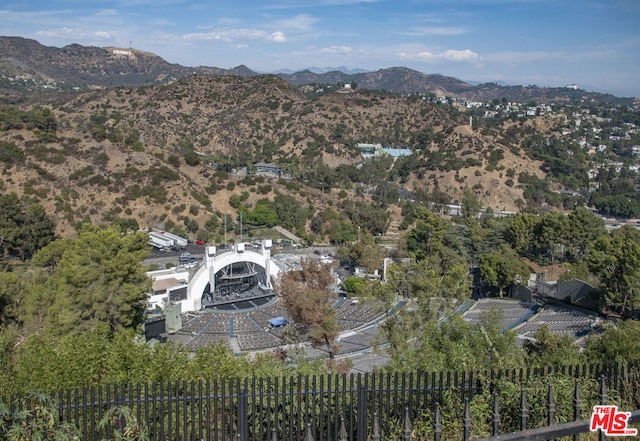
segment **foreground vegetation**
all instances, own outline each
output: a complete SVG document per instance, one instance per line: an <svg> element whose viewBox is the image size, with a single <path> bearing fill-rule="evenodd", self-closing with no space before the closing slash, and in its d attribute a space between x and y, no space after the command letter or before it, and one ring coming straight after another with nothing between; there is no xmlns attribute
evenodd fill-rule
<svg viewBox="0 0 640 441"><path fill-rule="evenodd" d="M576 364L632 360L640 353L640 323L631 319L605 326L587 337L585 350L581 352L571 338L556 336L543 327L536 336L536 341L519 349L513 331L501 332L499 312L486 315L480 324L470 325L454 314L444 323L438 323L439 314L448 314L470 295L469 267L476 264L489 292L505 293L512 283L524 283L529 275L521 257L542 261L564 262L575 276L583 275L598 285L601 293L593 304L607 312L624 315L638 307L639 277L633 275L639 270L640 244L637 231L625 227L606 234L601 220L580 207L568 215L550 214L542 216L522 215L511 218L475 217L471 202L465 203L465 215L449 223L422 206L414 207L415 226L408 231L394 256L411 258L390 267L387 283L359 281L344 285L360 299L378 298L390 309L400 295L411 302L381 325L389 345L377 349L391 353L391 362L384 370L421 371L499 369L571 363ZM76 239L52 239L51 233L41 235L44 246L35 253L27 266L6 266L0 277L0 395L110 383L289 375L305 373L344 372L347 366L321 360L304 361L291 354L278 358L268 354L251 358L234 356L223 345L200 348L192 358L182 346L171 343L150 346L140 333L149 281L140 263L148 253L147 237L141 233L123 234L118 226L103 228L86 224ZM326 307L329 300L323 266L306 266L301 274L291 273L283 299L298 321L292 339L308 337L317 344L334 344L337 331L333 309ZM360 240L340 248L339 255L357 265L378 269L385 254L372 237L363 233ZM26 212L39 210L19 199L6 197L3 226L4 246L20 248L19 221Z"/></svg>

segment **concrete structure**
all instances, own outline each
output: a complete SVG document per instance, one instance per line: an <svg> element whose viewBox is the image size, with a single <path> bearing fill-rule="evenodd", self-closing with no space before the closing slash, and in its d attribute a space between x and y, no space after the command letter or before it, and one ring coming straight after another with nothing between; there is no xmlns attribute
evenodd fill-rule
<svg viewBox="0 0 640 441"><path fill-rule="evenodd" d="M271 289L280 272L279 267L272 261L270 251L272 244L272 240L263 240L259 249L255 250L246 248L244 243L237 243L233 248L220 251L214 246L205 247L204 261L198 264L175 267L167 270L153 271L147 274L153 279L154 293L148 298L148 309L163 309L170 304L180 304L182 313L200 311L203 307L203 299L215 295L226 296L257 287L263 289Z"/></svg>

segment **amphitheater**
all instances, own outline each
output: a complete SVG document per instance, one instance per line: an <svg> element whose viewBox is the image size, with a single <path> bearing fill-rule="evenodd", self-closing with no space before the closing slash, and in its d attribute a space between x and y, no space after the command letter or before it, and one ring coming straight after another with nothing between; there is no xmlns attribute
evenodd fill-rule
<svg viewBox="0 0 640 441"><path fill-rule="evenodd" d="M172 340L180 341L191 350L216 342L223 342L237 354L275 349L286 344L284 337L286 326L273 326L274 320L284 318L287 322L291 322L291 316L274 294L261 304L254 304L254 300L245 300L252 307L236 309L214 307L204 309L186 319L181 329L171 336ZM349 299L343 297L334 303L340 333L337 346L338 350L336 355L342 355L369 350L373 346L380 343L376 324L388 315L381 302L373 301L354 303ZM309 356L319 357L329 354L329 348L325 346L318 348L307 347Z"/></svg>
<svg viewBox="0 0 640 441"><path fill-rule="evenodd" d="M154 291L159 293L150 298L149 305L156 307L166 306L169 302L179 306L182 322L181 326L169 335L169 339L181 342L192 351L211 343L222 342L237 354L272 350L286 345L285 336L286 324L293 321L272 288L280 273L300 268L300 257L285 254L271 255L271 241L263 241L260 246L250 247L246 244L237 244L230 249L205 248L204 260L189 266L156 271L149 274L154 279ZM391 313L385 310L382 303L374 300L356 302L341 296L334 304L340 334L335 355L344 355L371 350L372 346L382 343L375 325ZM313 348L305 343L306 356L313 358L329 355L329 347Z"/></svg>
<svg viewBox="0 0 640 441"><path fill-rule="evenodd" d="M244 244L238 244L231 249L217 250L213 247L206 248L204 261L189 268L167 270L154 273L154 284L174 284L154 301L170 301L181 306L182 326L168 337L180 342L193 351L210 343L223 342L236 354L270 351L286 346L285 331L292 318L272 289L279 274L299 267L299 258L287 255L270 256L271 241L263 241L257 251L246 249ZM523 347L525 341L533 339L536 331L545 324L551 332L577 339L585 335L598 324L599 318L596 314L579 308L557 303L551 303L540 297L530 302L501 298L484 298L472 303L468 309L462 311L464 319L470 323L478 323L484 315L500 311L501 331L512 330L516 331L518 344ZM339 356L371 352L371 348L386 344L376 325L405 304L400 302L391 310L385 310L382 303L374 300L356 302L341 296L334 304L339 330L338 343L332 354ZM329 355L329 347L312 348L310 344L303 344L307 358L324 358Z"/></svg>
<svg viewBox="0 0 640 441"><path fill-rule="evenodd" d="M474 303L470 308L463 313L464 319L470 323L478 323L483 314L501 312L501 325L503 331L512 330L516 331L518 344L522 346L526 340L531 340L536 332L542 325L546 325L552 333L571 337L577 339L584 336L598 324L600 320L597 314L574 306L550 303L541 298L536 302L526 302L509 299L483 298Z"/></svg>

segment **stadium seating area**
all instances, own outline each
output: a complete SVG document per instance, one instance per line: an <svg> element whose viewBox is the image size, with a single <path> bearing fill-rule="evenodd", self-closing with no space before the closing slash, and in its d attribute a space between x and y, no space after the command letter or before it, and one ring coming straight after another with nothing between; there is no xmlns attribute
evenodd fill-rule
<svg viewBox="0 0 640 441"><path fill-rule="evenodd" d="M510 299L486 298L478 301L468 310L463 315L464 319L470 323L478 323L482 315L496 311L500 311L502 315L502 329L508 329L532 315L535 312L537 304L530 302L523 302Z"/></svg>
<svg viewBox="0 0 640 441"><path fill-rule="evenodd" d="M264 305L257 304L253 301L245 305L241 304L242 300L228 309L224 309L219 306L203 310L196 316L185 322L182 328L178 333L191 350L210 343L234 339L242 352L268 349L282 345L286 326L272 327L268 320L280 317L292 322L291 316L286 309L277 299L271 298L268 304ZM345 331L365 327L383 315L382 304L375 302L352 303L349 301L343 301L336 304L336 313L340 330ZM358 351L371 347L372 335L370 330L351 334L340 341L340 353ZM374 328L374 335L378 330Z"/></svg>
<svg viewBox="0 0 640 441"><path fill-rule="evenodd" d="M237 352L247 352L275 348L284 344L284 336L287 326L273 327L268 320L281 317L290 322L292 321L290 314L278 299L271 297L266 304L257 304L252 301L244 310L237 305L231 310L218 309L205 309L194 317L186 321L176 337L192 350L207 344L223 341ZM522 345L525 340L531 339L535 332L544 324L554 333L577 338L587 333L593 326L596 320L596 316L574 308L548 304L541 308L539 304L532 302L522 302L509 299L486 298L479 300L463 314L464 319L470 323L478 323L482 315L497 311L501 311L501 325L504 330L514 329L518 336L518 342ZM341 335L337 343L337 355L356 353L368 350L377 344L383 344L376 324L386 313L382 304L374 301L356 301L346 298L341 298L334 305ZM328 354L328 347L321 347L316 350L319 354Z"/></svg>
<svg viewBox="0 0 640 441"><path fill-rule="evenodd" d="M463 315L464 319L470 323L478 323L482 314L492 311L502 311L502 329L514 329L518 336L518 341L521 346L526 339L531 339L537 330L544 324L555 334L566 335L574 338L578 338L586 334L593 326L596 321L596 316L580 310L560 305L547 304L540 309L536 303L515 301L510 299L485 298L479 300L468 310Z"/></svg>
<svg viewBox="0 0 640 441"><path fill-rule="evenodd" d="M531 337L544 323L553 334L567 335L574 338L579 337L587 333L591 328L596 320L595 316L582 312L554 305L547 305L537 314L522 325L516 328L517 332L520 338Z"/></svg>

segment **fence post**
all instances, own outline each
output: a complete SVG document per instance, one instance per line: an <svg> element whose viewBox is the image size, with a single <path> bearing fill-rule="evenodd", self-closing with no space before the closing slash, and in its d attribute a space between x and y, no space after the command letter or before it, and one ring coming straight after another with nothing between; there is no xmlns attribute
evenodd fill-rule
<svg viewBox="0 0 640 441"><path fill-rule="evenodd" d="M243 388L238 391L238 420L237 424L238 428L238 441L248 441L248 424L247 393Z"/></svg>
<svg viewBox="0 0 640 441"><path fill-rule="evenodd" d="M405 406L405 415L403 427L404 441L410 441L411 436L412 428L410 417L409 408Z"/></svg>
<svg viewBox="0 0 640 441"><path fill-rule="evenodd" d="M307 422L307 427L305 441L314 441L314 439L311 428L311 423Z"/></svg>
<svg viewBox="0 0 640 441"><path fill-rule="evenodd" d="M470 437L470 433L472 421L470 411L469 405L469 401L468 397L465 397L464 402L463 420L464 428L463 437L464 441L469 441Z"/></svg>
<svg viewBox="0 0 640 441"><path fill-rule="evenodd" d="M526 395L525 387L521 387L521 398L520 402L521 408L521 419L520 430L522 431L526 430L529 414L529 409L527 400Z"/></svg>
<svg viewBox="0 0 640 441"><path fill-rule="evenodd" d="M373 412L373 427L372 440L375 441L380 441L381 439L380 427L379 425L377 412Z"/></svg>
<svg viewBox="0 0 640 441"><path fill-rule="evenodd" d="M341 421L339 433L339 441L348 441L348 436L345 425L345 420L344 415L341 415L340 418Z"/></svg>
<svg viewBox="0 0 640 441"><path fill-rule="evenodd" d="M550 426L555 424L556 403L554 393L553 384L550 382L548 392L548 425Z"/></svg>
<svg viewBox="0 0 640 441"><path fill-rule="evenodd" d="M499 428L501 420L500 407L499 400L499 396L497 392L494 392L493 409L493 430L492 435L496 437L499 433Z"/></svg>
<svg viewBox="0 0 640 441"><path fill-rule="evenodd" d="M606 405L607 403L607 389L605 375L603 374L600 379L600 385L599 392L600 404L602 405ZM604 432L600 429L598 430L599 440L600 441L605 441L605 436ZM616 368L616 373L613 375L617 375L617 370Z"/></svg>
<svg viewBox="0 0 640 441"><path fill-rule="evenodd" d="M442 432L442 418L440 406L438 402L437 401L435 406L434 425L434 441L440 441Z"/></svg>
<svg viewBox="0 0 640 441"><path fill-rule="evenodd" d="M608 396L606 383L606 379L605 375L601 375L600 382L599 394L600 402L601 405L606 405Z"/></svg>
<svg viewBox="0 0 640 441"><path fill-rule="evenodd" d="M367 441L367 406L367 391L364 385L359 382L358 387L358 396L357 413L358 417L357 424L358 427L357 432L357 441Z"/></svg>
<svg viewBox="0 0 640 441"><path fill-rule="evenodd" d="M581 419L581 412L582 400L579 380L577 378L575 382L574 399L573 398L574 406L574 421L577 421ZM577 434L573 436L573 441L579 441L580 436L581 435Z"/></svg>

